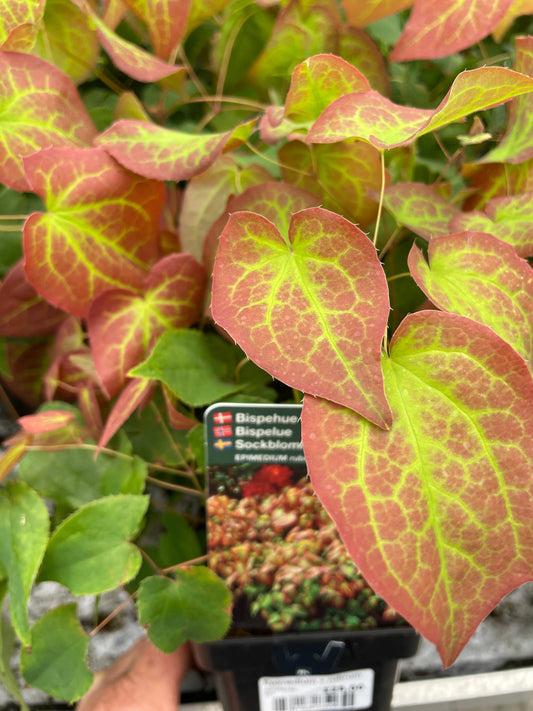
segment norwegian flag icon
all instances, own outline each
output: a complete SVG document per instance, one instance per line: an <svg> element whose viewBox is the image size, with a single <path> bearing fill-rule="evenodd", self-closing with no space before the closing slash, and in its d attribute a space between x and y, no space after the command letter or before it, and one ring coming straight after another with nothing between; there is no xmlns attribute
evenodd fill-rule
<svg viewBox="0 0 533 711"><path fill-rule="evenodd" d="M232 423L232 416L231 412L227 411L221 411L213 414L213 420L215 424L220 425L227 423Z"/></svg>
<svg viewBox="0 0 533 711"><path fill-rule="evenodd" d="M233 433L231 425L218 425L213 428L214 436L217 437L230 437Z"/></svg>

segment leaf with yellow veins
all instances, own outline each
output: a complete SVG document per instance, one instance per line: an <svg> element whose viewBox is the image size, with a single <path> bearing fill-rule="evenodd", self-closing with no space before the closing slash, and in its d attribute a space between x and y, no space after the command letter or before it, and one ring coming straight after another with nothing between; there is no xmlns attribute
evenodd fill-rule
<svg viewBox="0 0 533 711"><path fill-rule="evenodd" d="M506 593L533 577L533 496L530 483L533 466L533 381L523 358L490 329L462 316L427 310L407 317L393 336L389 359L383 359L385 387L393 415L393 424L389 432L377 428L353 412L324 400L305 397L302 419L303 442L309 473L317 495L331 514L350 553L370 585L429 640L436 644L446 667L452 664L478 625Z"/></svg>
<svg viewBox="0 0 533 711"><path fill-rule="evenodd" d="M320 208L312 207L293 214L287 230L281 232L270 220L250 212L233 213L222 233L214 269L212 311L215 321L225 329L253 361L268 372L293 387L343 404L359 412L379 426L386 428L391 424L390 410L384 394L380 360L381 346L389 312L388 290L384 273L372 243L362 231L339 215Z"/></svg>

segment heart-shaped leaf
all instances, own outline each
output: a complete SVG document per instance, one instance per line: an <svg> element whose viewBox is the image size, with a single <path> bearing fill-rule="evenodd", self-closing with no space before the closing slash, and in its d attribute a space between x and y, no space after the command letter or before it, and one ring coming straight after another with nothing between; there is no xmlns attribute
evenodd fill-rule
<svg viewBox="0 0 533 711"><path fill-rule="evenodd" d="M204 269L191 254L180 253L170 255L157 262L147 276L143 294L122 290L108 290L97 297L91 306L88 319L88 328L95 365L104 388L110 396L117 394L124 384L129 370L146 358L158 337L167 331L191 326L200 315L206 278Z"/></svg>
<svg viewBox="0 0 533 711"><path fill-rule="evenodd" d="M490 34L504 17L514 0L500 0L496 3L491 0L455 0L443 4L437 0L416 0L408 22L399 40L390 54L390 61L408 61L416 59L432 59L446 56L462 50L474 44Z"/></svg>
<svg viewBox="0 0 533 711"><path fill-rule="evenodd" d="M51 146L89 146L97 133L71 79L52 65L36 57L20 53L2 52L0 56L0 90L5 99L0 120L0 181L9 187L23 192L30 189L22 164L22 157L33 153L39 149Z"/></svg>
<svg viewBox="0 0 533 711"><path fill-rule="evenodd" d="M533 91L533 78L502 67L484 67L479 69L461 72L455 79L447 95L435 110L406 107L392 102L375 91L348 94L334 101L313 124L306 138L308 143L330 143L350 138L362 138L381 150L407 144L418 137L461 119L472 113L486 109L507 101L514 97Z"/></svg>
<svg viewBox="0 0 533 711"><path fill-rule="evenodd" d="M43 557L48 540L49 526L49 518L46 506L40 497L23 482L10 482L5 489L0 490L0 562L8 575L8 588L10 595L10 608L12 624L17 634L26 646L31 643L27 605L30 591Z"/></svg>
<svg viewBox="0 0 533 711"><path fill-rule="evenodd" d="M423 183L398 183L387 188L384 193L384 206L394 217L398 223L405 226L425 239L430 240L436 236L449 234L450 221L456 214L461 214L459 208L445 198L432 187Z"/></svg>
<svg viewBox="0 0 533 711"><path fill-rule="evenodd" d="M137 573L141 563L141 554L129 541L138 531L149 502L148 497L131 495L103 497L80 508L57 527L50 539L40 573L40 580L54 580L63 584L75 595L99 594L130 581Z"/></svg>
<svg viewBox="0 0 533 711"><path fill-rule="evenodd" d="M439 237L430 242L428 252L429 266L420 251L414 244L409 257L409 266L412 276L431 301L442 309L465 316L490 327L523 356L533 372L533 271L530 265L518 256L512 247L490 235L480 233L467 232L459 234Z"/></svg>
<svg viewBox="0 0 533 711"><path fill-rule="evenodd" d="M24 246L27 279L45 299L71 313L85 317L92 300L100 293L110 288L142 288L148 267L155 259L157 252L158 219L164 200L164 184L147 181L124 170L101 149L49 148L25 158L25 169L34 191L44 199L49 213L33 213L24 225Z"/></svg>
<svg viewBox="0 0 533 711"><path fill-rule="evenodd" d="M316 120L325 108L336 99L348 93L371 90L371 86L365 76L357 69L342 58L330 54L314 55L296 67L291 77L291 84L286 98L284 116L292 121L300 123Z"/></svg>
<svg viewBox="0 0 533 711"><path fill-rule="evenodd" d="M461 231L468 230L489 233L513 246L518 254L522 257L528 257L533 256L533 234L531 228L533 217L533 191L489 200L482 211L460 212L454 215L449 224L450 231Z"/></svg>
<svg viewBox="0 0 533 711"><path fill-rule="evenodd" d="M221 236L213 277L212 313L214 318L261 368L293 387L340 403L352 408L382 427L390 426L390 413L383 390L380 360L381 344L389 312L388 292L384 273L372 243L362 231L340 216L319 208L308 208L293 215L287 233L281 233L272 222L254 213L245 212L232 214Z"/></svg>
<svg viewBox="0 0 533 711"><path fill-rule="evenodd" d="M224 636L230 625L231 617L228 613L231 603L231 594L222 581L209 569L205 567L178 568L175 573L175 580L159 576L148 577L142 582L138 592L137 605L141 624L148 626L148 636L155 645L163 651L169 653L188 640L200 643L214 640Z"/></svg>
<svg viewBox="0 0 533 711"><path fill-rule="evenodd" d="M52 609L43 615L35 624L32 629L31 649L21 649L21 670L25 680L29 685L37 687L54 697L58 697L73 702L87 692L93 680L93 675L87 665L87 656L90 637L83 629L77 617L75 604L69 604Z"/></svg>
<svg viewBox="0 0 533 711"><path fill-rule="evenodd" d="M384 359L385 386L393 414L393 425L389 431L380 430L353 412L323 400L305 397L302 419L303 442L309 471L315 491L337 524L341 536L369 584L438 648L446 667L453 662L477 626L505 594L532 577L531 526L533 503L530 474L533 469L533 381L523 358L490 329L461 316L433 311L414 314L405 319L391 342L390 360Z"/></svg>

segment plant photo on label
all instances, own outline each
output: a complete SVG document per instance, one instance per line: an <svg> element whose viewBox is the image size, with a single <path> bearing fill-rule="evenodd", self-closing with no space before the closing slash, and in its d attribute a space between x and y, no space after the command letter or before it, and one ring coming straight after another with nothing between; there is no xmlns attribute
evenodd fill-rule
<svg viewBox="0 0 533 711"><path fill-rule="evenodd" d="M352 595L351 620L376 594L380 615L398 615L438 647L444 667L451 666L482 620L508 592L533 578L533 10L523 1L324 0L11 0L0 5L0 400L18 429L5 441L0 466L0 596L5 614L0 625L0 681L25 708L9 659L18 648L24 683L71 703L85 694L94 676L86 661L89 642L103 626L83 627L72 604L61 606L30 622L28 599L35 584L55 580L76 596L126 589L152 642L167 652L188 640L203 642L224 637L231 623L231 589L206 564L206 484L203 413L212 403L302 403L302 439L309 480L251 469L236 480L242 501L222 490L213 522L222 537L234 507L262 499L267 509L253 513L265 539L280 525L298 541L306 521L291 521L283 496L318 496L332 555L342 540L344 562L375 592L365 602ZM279 582L285 566L262 547L263 580L242 580L256 598L249 612L281 628L290 591ZM290 600L291 613L310 624L318 580L312 572L306 594ZM322 586L332 598L341 590L324 577Z"/></svg>

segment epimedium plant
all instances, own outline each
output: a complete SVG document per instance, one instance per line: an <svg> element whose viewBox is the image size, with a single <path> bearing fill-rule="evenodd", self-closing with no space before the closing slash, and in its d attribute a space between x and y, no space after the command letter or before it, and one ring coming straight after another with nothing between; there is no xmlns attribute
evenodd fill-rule
<svg viewBox="0 0 533 711"><path fill-rule="evenodd" d="M90 638L101 629L82 630L73 604L56 608L30 626L26 604L34 581L56 580L76 595L95 594L127 585L152 641L167 652L186 640L204 641L224 635L229 625L230 593L203 562L202 408L216 400L272 401L303 396L302 434L310 478L356 564L373 589L439 648L445 666L452 663L479 623L506 593L532 577L533 435L531 218L533 207L533 38L529 36L532 6L523 0L434 2L423 0L156 0L12 0L0 6L2 239L0 243L0 367L5 393L26 409L0 463L0 596L9 596L9 621L2 620L0 671L2 682L21 700L8 663L15 636L22 643L21 667L25 682L71 702L83 694L93 678L85 659Z"/></svg>

